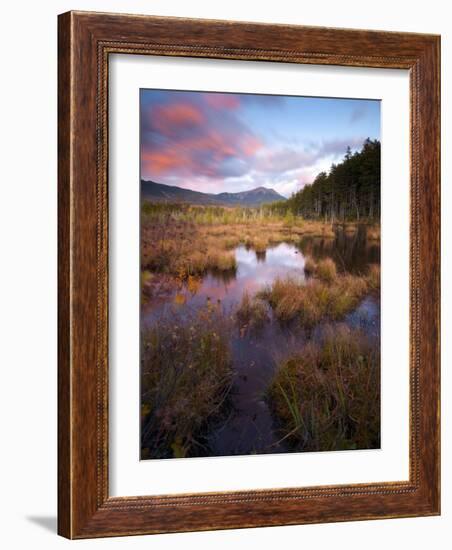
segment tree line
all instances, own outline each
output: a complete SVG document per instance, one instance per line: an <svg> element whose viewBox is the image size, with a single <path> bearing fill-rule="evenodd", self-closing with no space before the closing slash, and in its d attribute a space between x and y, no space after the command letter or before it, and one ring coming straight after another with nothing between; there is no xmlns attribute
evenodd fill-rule
<svg viewBox="0 0 452 550"><path fill-rule="evenodd" d="M323 172L319 173L313 183L305 186L286 201L268 205L269 209L280 214L289 213L309 219L318 219L334 221L375 220L380 218L380 191L381 183L380 162L381 146L379 140L372 140L367 138L360 151L353 153L349 146L342 162L331 166L329 173Z"/></svg>

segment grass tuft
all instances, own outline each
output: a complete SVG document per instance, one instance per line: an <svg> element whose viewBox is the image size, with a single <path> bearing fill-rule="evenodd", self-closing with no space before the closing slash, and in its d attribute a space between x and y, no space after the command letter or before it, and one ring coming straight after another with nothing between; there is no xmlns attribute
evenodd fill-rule
<svg viewBox="0 0 452 550"><path fill-rule="evenodd" d="M381 278L380 267L378 264L372 264L369 269L368 276L367 274L367 279L369 286L370 289L374 291L380 289L380 282Z"/></svg>
<svg viewBox="0 0 452 550"><path fill-rule="evenodd" d="M142 334L142 384L141 388L142 400L142 456L149 458L167 458L202 454L202 441L209 422L219 416L231 389L233 374L229 343L230 328L225 317L219 307L208 303L204 308L197 312L189 322L185 318L182 323L170 318L163 320Z"/></svg>
<svg viewBox="0 0 452 550"><path fill-rule="evenodd" d="M366 277L347 275L335 276L337 277L329 284L316 278L305 282L290 278L276 278L272 285L259 293L260 297L268 301L272 308L277 319L281 321L290 321L296 319L306 328L312 327L320 322L328 320L338 320L342 318L356 306L369 290L369 286Z"/></svg>
<svg viewBox="0 0 452 550"><path fill-rule="evenodd" d="M261 329L269 319L268 308L264 301L256 297L252 297L246 292L245 292L235 314L236 319L241 330L243 331Z"/></svg>
<svg viewBox="0 0 452 550"><path fill-rule="evenodd" d="M311 276L315 274L316 268L317 267L315 262L312 257L308 256L305 259L304 270L305 274L309 276Z"/></svg>
<svg viewBox="0 0 452 550"><path fill-rule="evenodd" d="M281 363L268 391L268 397L273 411L279 421L284 438L298 450L311 451L380 448L380 378L379 371L380 363L379 348L373 344L363 332L342 327L328 331L320 344L308 343L301 352L294 354Z"/></svg>
<svg viewBox="0 0 452 550"><path fill-rule="evenodd" d="M337 274L336 264L334 262L331 258L327 258L320 261L317 265L315 273L319 279L325 282L330 283L336 278Z"/></svg>

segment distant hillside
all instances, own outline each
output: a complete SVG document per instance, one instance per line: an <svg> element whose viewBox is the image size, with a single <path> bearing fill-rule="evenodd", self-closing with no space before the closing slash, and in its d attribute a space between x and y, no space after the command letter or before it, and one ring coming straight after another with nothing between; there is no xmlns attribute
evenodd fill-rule
<svg viewBox="0 0 452 550"><path fill-rule="evenodd" d="M143 200L147 200L155 202L181 202L193 204L206 205L241 206L255 207L259 205L287 199L271 188L260 187L247 191L232 193L225 192L218 194L209 194L181 188L176 186L171 186L150 181L141 180L141 194Z"/></svg>

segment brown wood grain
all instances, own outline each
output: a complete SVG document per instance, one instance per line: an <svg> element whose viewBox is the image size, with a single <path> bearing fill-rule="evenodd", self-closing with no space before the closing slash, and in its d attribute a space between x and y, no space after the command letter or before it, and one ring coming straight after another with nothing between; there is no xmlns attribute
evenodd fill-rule
<svg viewBox="0 0 452 550"><path fill-rule="evenodd" d="M439 76L440 40L438 36L416 34L322 28L77 12L59 15L59 130L58 134L59 278L58 354L59 366L59 420L58 531L64 537L75 538L322 522L433 515L439 513L440 499L439 464L439 331L440 215ZM389 483L201 494L111 498L108 494L108 109L108 56L112 53L185 56L408 69L410 73L411 128L410 331L410 481Z"/></svg>
<svg viewBox="0 0 452 550"><path fill-rule="evenodd" d="M58 35L58 161L58 526L59 532L67 534L71 533L70 514L66 512L71 509L71 469L70 450L71 428L70 393L71 352L70 339L70 303L71 299L69 269L70 271L70 179L70 140L71 126L70 121L71 103L70 62L69 56L70 48L70 32L60 32L63 27L67 26L70 18L69 13L59 17L60 31Z"/></svg>

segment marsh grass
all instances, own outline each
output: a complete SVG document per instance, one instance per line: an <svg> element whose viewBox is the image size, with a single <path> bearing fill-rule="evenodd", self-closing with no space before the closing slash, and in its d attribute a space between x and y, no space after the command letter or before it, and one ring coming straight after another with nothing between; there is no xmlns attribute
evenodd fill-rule
<svg viewBox="0 0 452 550"><path fill-rule="evenodd" d="M145 270L141 272L141 296L142 304L146 304L155 298L162 298L171 296L176 291L181 289L181 283L175 277L165 274L156 274Z"/></svg>
<svg viewBox="0 0 452 550"><path fill-rule="evenodd" d="M191 223L197 226L211 226L214 232L219 231L218 227L242 226L252 228L258 226L276 227L282 228L291 235L308 235L326 238L334 238L335 234L334 226L340 225L346 234L353 234L361 227L366 226L367 239L372 240L380 240L380 226L365 220L358 222L335 222L320 220L305 219L290 212L280 213L276 210L264 206L260 207L246 207L210 206L192 205L180 203L155 203L143 200L142 207L142 224L157 220L161 222L170 218L176 222L185 223Z"/></svg>
<svg viewBox="0 0 452 550"><path fill-rule="evenodd" d="M305 259L304 270L305 274L309 276L313 275L315 272L317 264L315 262L312 257L308 256Z"/></svg>
<svg viewBox="0 0 452 550"><path fill-rule="evenodd" d="M366 275L338 274L334 261L329 258L316 262L309 257L305 261L304 272L311 277L306 281L291 277L281 278L276 278L273 284L260 291L257 296L267 301L270 305L276 318L282 322L296 320L306 328L311 328L321 322L341 320L348 313L352 311L367 294L378 292L380 288L380 266L376 264L371 265Z"/></svg>
<svg viewBox="0 0 452 550"><path fill-rule="evenodd" d="M231 324L221 310L220 306L209 303L189 319L160 319L159 323L142 333L141 379L142 413L142 458L157 458L184 457L193 454L199 456L205 453L205 436L208 430L208 424L218 418L226 405L233 379L232 362L229 347Z"/></svg>
<svg viewBox="0 0 452 550"><path fill-rule="evenodd" d="M327 258L318 262L315 271L317 277L321 280L325 282L330 283L334 281L337 276L337 272L336 265L331 258Z"/></svg>
<svg viewBox="0 0 452 550"><path fill-rule="evenodd" d="M369 287L366 277L347 275L340 275L330 282L326 282L316 278L310 280L306 282L289 277L275 279L272 285L258 293L259 297L268 301L272 308L276 318L281 321L287 321L298 320L303 327L310 328L321 322L328 320L339 320L358 305L359 301L368 293Z"/></svg>
<svg viewBox="0 0 452 550"><path fill-rule="evenodd" d="M272 409L279 422L282 435L296 450L312 451L379 448L380 444L380 362L379 347L362 332L342 326L326 331L320 344L309 343L299 352L282 361L269 387L268 398Z"/></svg>
<svg viewBox="0 0 452 550"><path fill-rule="evenodd" d="M307 276L314 276L323 281L327 283L331 283L336 279L337 275L337 268L335 262L330 258L321 259L317 262L314 261L312 257L307 257L305 261L304 270Z"/></svg>
<svg viewBox="0 0 452 550"><path fill-rule="evenodd" d="M169 219L159 222L155 220L143 225L141 243L141 261L142 271L169 274L181 280L186 280L191 276L199 276L211 271L232 271L236 269L236 261L234 252L229 250L232 240L228 242L222 242L223 237L206 238L199 229L191 223Z"/></svg>
<svg viewBox="0 0 452 550"><path fill-rule="evenodd" d="M375 225L373 226L368 226L367 229L367 239L375 241L379 241L381 237L381 230L380 225Z"/></svg>
<svg viewBox="0 0 452 550"><path fill-rule="evenodd" d="M380 289L381 281L380 265L376 264L371 264L371 265L368 272L367 278L369 286L369 287L372 291L376 291Z"/></svg>
<svg viewBox="0 0 452 550"><path fill-rule="evenodd" d="M379 241L381 237L381 229L380 224L363 220L359 222L335 222L332 226L333 232L335 228L340 228L342 232L349 236L353 235L358 232L363 231L367 240L374 241Z"/></svg>
<svg viewBox="0 0 452 550"><path fill-rule="evenodd" d="M264 259L267 249L282 242L299 244L305 235L322 237L322 243L333 242L334 232L331 224L265 213L265 209L253 209L146 204L142 206L141 269L142 304L159 296L168 301L168 308L181 314L160 314L157 323L142 332L141 381L142 458L161 458L209 455L208 435L222 420L230 404L234 377L230 345L234 335L260 330L272 319L279 320L284 331L286 322L297 322L309 336L312 329L321 323L321 335L326 323L340 321L357 306L364 296L380 289L380 267L373 264L365 275L340 274L331 258L316 261L306 256L304 271L308 278L278 278L255 295L243 294L241 301L229 315L222 311L221 304L208 303L198 310L190 310L189 294L197 294L205 274L211 273L226 278L234 275L237 268L234 250L239 244L255 251L257 259ZM340 328L335 334L330 329L318 344L310 343L301 350L299 341L278 360L279 367L267 395L284 437L298 450L318 450L376 447L379 441L379 408L378 346L368 340L363 333Z"/></svg>
<svg viewBox="0 0 452 550"><path fill-rule="evenodd" d="M304 220L293 216L282 216L274 214L264 208L235 208L173 204L156 204L144 202L142 206L141 226L142 230L141 245L141 265L143 270L155 273L164 273L185 279L191 275L202 275L210 271L228 271L236 269L233 249L241 244L262 255L270 246L283 242L298 242L303 234L318 235L329 238L334 236L331 224Z"/></svg>
<svg viewBox="0 0 452 550"><path fill-rule="evenodd" d="M247 291L245 292L235 314L236 319L241 333L244 333L248 331L253 331L261 329L269 319L268 307L264 301L255 296L251 298Z"/></svg>
<svg viewBox="0 0 452 550"><path fill-rule="evenodd" d="M251 240L249 245L254 251L258 253L265 252L267 249L269 245L269 238L256 237L252 240Z"/></svg>

